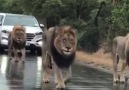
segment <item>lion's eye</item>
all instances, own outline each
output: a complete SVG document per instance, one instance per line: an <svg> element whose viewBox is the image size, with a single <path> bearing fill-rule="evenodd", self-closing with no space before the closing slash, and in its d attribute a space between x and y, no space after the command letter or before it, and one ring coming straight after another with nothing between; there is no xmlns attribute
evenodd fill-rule
<svg viewBox="0 0 129 90"><path fill-rule="evenodd" d="M63 41L66 41L66 39L63 39Z"/></svg>
<svg viewBox="0 0 129 90"><path fill-rule="evenodd" d="M69 40L72 42L73 42L73 39Z"/></svg>

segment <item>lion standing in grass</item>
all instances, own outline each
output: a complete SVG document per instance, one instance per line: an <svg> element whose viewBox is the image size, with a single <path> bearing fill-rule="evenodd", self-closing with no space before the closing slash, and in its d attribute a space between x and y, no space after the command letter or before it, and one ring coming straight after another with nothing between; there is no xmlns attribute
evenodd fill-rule
<svg viewBox="0 0 129 90"><path fill-rule="evenodd" d="M52 27L45 31L43 37L43 58L42 56L43 60L43 81L44 83L48 83L49 81L48 73L47 69L50 68L48 69L54 68L55 83L57 84L56 88L59 89L64 89L65 87L65 82L68 81L71 76L71 65L73 62L75 58L75 54L77 43L77 38L75 29L70 26L63 26L61 27ZM62 73L65 72L64 74Z"/></svg>
<svg viewBox="0 0 129 90"><path fill-rule="evenodd" d="M12 59L12 52L14 55L14 59L17 63L17 61L21 61L21 58L24 62L25 56L25 52L26 38L26 31L24 27L20 25L16 25L12 28L14 29L10 32L8 39L8 49L9 59Z"/></svg>
<svg viewBox="0 0 129 90"><path fill-rule="evenodd" d="M113 60L113 68L114 66L113 70L114 68L113 76L113 80L114 82L118 82L125 83L125 79L124 72L127 65L129 65L129 34L125 35L127 36L120 36L116 37L113 41L113 55L114 59ZM122 60L122 67L120 73L120 78L118 78L118 74L117 70L118 68L117 67L119 66L117 66L119 62L119 60Z"/></svg>

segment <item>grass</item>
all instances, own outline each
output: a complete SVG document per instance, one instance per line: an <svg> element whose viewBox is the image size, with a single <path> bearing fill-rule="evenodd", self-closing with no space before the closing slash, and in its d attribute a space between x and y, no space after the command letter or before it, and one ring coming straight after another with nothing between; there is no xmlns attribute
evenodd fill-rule
<svg viewBox="0 0 129 90"><path fill-rule="evenodd" d="M87 53L82 51L77 51L76 54L76 60L84 62L87 64L89 64L93 66L94 67L98 67L106 69L111 71L112 73L113 69L113 61L111 53L104 53L104 51L105 50L101 49L96 52L92 54ZM120 59L119 61L120 63L118 65L118 72L119 74L122 66L122 63ZM125 72L124 72L126 76L129 76L129 65L127 68L126 66Z"/></svg>
<svg viewBox="0 0 129 90"><path fill-rule="evenodd" d="M105 50L101 49L96 52L92 54L87 53L82 51L77 51L76 54L76 59L80 61L80 60L83 61L88 64L94 64L96 66L100 66L100 67L112 70L113 69L113 65L111 55L111 53L104 53L104 51ZM121 67L121 64L118 66Z"/></svg>

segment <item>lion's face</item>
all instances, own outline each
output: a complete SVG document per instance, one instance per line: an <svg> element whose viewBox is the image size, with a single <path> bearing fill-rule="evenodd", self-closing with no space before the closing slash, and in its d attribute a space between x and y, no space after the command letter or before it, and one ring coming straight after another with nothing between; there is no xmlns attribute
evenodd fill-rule
<svg viewBox="0 0 129 90"><path fill-rule="evenodd" d="M73 35L72 35L69 33L65 33L62 37L60 42L60 46L63 54L68 55L70 55L74 49L73 46L74 48L75 42Z"/></svg>
<svg viewBox="0 0 129 90"><path fill-rule="evenodd" d="M74 29L70 27L64 27L59 31L58 35L59 34L55 40L55 46L58 52L61 54L68 56L75 52L76 48L77 42L76 34Z"/></svg>
<svg viewBox="0 0 129 90"><path fill-rule="evenodd" d="M13 37L15 41L19 43L24 42L26 37L25 28L21 26L15 26L13 29Z"/></svg>

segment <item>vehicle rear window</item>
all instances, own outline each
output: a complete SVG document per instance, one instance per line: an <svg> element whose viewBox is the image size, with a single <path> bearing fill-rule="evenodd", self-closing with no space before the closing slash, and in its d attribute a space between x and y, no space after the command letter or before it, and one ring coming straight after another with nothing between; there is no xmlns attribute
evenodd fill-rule
<svg viewBox="0 0 129 90"><path fill-rule="evenodd" d="M24 16L20 15L22 16L18 15L7 15L5 18L3 25L14 25L18 24L26 26L30 26L35 27L39 26L37 20L32 16Z"/></svg>

